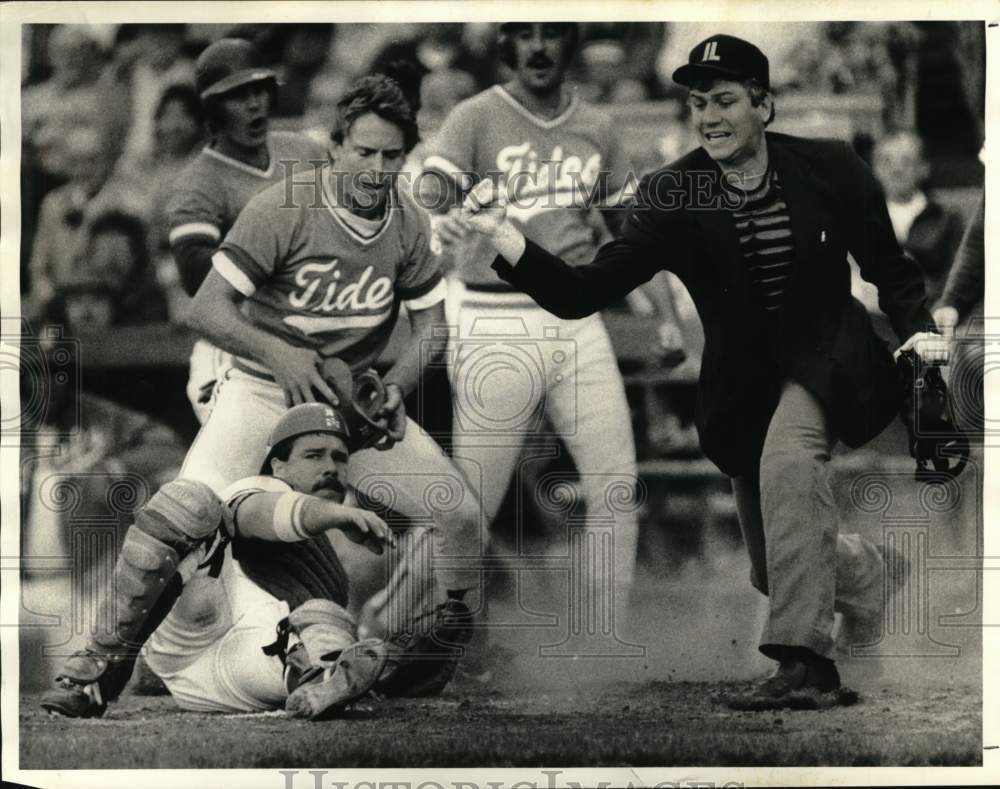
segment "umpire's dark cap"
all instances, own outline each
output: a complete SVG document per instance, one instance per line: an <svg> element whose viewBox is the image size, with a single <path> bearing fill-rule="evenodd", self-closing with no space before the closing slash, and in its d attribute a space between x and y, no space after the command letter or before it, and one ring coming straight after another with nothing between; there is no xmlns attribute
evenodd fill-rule
<svg viewBox="0 0 1000 789"><path fill-rule="evenodd" d="M675 82L690 88L699 81L715 79L728 79L739 80L752 79L763 87L769 89L769 62L766 56L754 45L740 38L723 34L716 34L704 40L691 50L688 63L675 70L672 77Z"/></svg>
<svg viewBox="0 0 1000 789"><path fill-rule="evenodd" d="M262 64L259 52L251 42L236 38L225 38L213 43L203 51L196 63L196 88L202 101L214 96L219 96L248 83L263 81L268 81L277 87L277 77L275 72Z"/></svg>

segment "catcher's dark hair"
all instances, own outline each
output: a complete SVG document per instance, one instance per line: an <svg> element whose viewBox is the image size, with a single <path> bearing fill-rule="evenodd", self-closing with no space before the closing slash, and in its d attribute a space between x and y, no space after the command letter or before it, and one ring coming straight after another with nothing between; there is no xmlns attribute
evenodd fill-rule
<svg viewBox="0 0 1000 789"><path fill-rule="evenodd" d="M513 34L519 30L532 24L531 22L507 22L500 25L498 36L498 54L502 63L511 68L516 67L516 58L513 40ZM544 25L559 29L567 44L565 52L565 60L568 64L574 55L579 43L579 25L575 22L543 22Z"/></svg>
<svg viewBox="0 0 1000 789"><path fill-rule="evenodd" d="M277 443L269 452L267 457L266 470L268 474L274 474L270 461L275 458L287 463L290 456L292 448L295 442L300 436L296 435L285 439Z"/></svg>
<svg viewBox="0 0 1000 789"><path fill-rule="evenodd" d="M419 133L414 111L399 84L391 78L383 74L372 74L357 81L337 104L336 117L329 138L338 145L343 143L346 134L357 119L369 113L373 113L400 128L404 137L404 149L407 153L412 150L419 141Z"/></svg>
<svg viewBox="0 0 1000 789"><path fill-rule="evenodd" d="M747 90L752 107L759 107L765 97L770 96L772 100L770 115L765 121L765 127L774 120L775 114L774 92L754 79L736 80ZM691 85L692 89L702 92L708 92L716 82L725 77L707 77L696 81Z"/></svg>

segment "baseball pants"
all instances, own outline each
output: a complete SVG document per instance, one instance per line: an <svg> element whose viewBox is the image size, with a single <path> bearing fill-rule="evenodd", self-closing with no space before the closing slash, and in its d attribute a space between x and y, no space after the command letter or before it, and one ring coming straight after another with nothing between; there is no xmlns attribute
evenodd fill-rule
<svg viewBox="0 0 1000 789"><path fill-rule="evenodd" d="M453 399L453 456L480 497L485 524L493 523L514 475L526 443L547 423L567 446L579 472L579 486L589 522L613 525L613 586L618 597L626 596L634 575L638 528L636 510L637 467L629 406L610 339L599 316L576 320L562 320L541 309L525 294L480 292L468 289L461 281L451 279L446 306L451 333L448 357Z"/></svg>
<svg viewBox="0 0 1000 789"><path fill-rule="evenodd" d="M738 517L751 562L751 583L769 597L769 613L760 648L762 654L779 661L787 656L786 646L806 647L822 657L833 656L832 633L835 611L877 615L883 608L883 558L873 543L857 534L844 535L838 533L838 513L829 479L830 451L834 442L822 406L811 393L795 381L786 381L768 429L758 469L733 479Z"/></svg>
<svg viewBox="0 0 1000 789"><path fill-rule="evenodd" d="M205 424L211 411L214 398L214 390L233 362L230 354L202 339L198 339L193 346L189 362L189 377L186 388L186 394L200 424Z"/></svg>
<svg viewBox="0 0 1000 789"><path fill-rule="evenodd" d="M410 419L403 440L385 452L370 448L350 455L347 484L380 507L388 507L418 523L433 527L434 557L437 578L445 589L461 590L478 587L480 572L478 567L482 549L478 499L468 491L461 474L439 446ZM260 473L271 428L286 409L282 389L275 383L231 367L217 391L211 415L198 434L187 455L179 477L200 480L218 492L239 479Z"/></svg>
<svg viewBox="0 0 1000 789"><path fill-rule="evenodd" d="M264 654L261 648L275 641L278 622L289 614L288 605L272 596L248 579L226 547L227 553L218 578L210 577L208 566L195 570L192 566L204 559L203 550L187 557L180 568L186 579L184 591L169 614L146 643L145 653L147 664L161 678L180 707L187 710L206 712L254 712L282 708L287 695L283 682L283 666L278 656Z"/></svg>

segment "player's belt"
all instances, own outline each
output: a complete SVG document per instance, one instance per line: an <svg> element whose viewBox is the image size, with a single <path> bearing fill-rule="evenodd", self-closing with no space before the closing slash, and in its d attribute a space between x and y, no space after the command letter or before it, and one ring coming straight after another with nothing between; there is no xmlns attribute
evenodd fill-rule
<svg viewBox="0 0 1000 789"><path fill-rule="evenodd" d="M498 308L514 308L518 309L533 308L542 309L525 293L513 290L503 283L498 287L492 284L463 283L462 304L467 307L474 306Z"/></svg>
<svg viewBox="0 0 1000 789"><path fill-rule="evenodd" d="M246 374L250 375L259 379L268 381L275 382L275 379L271 373L249 361L240 357L233 357L233 367Z"/></svg>

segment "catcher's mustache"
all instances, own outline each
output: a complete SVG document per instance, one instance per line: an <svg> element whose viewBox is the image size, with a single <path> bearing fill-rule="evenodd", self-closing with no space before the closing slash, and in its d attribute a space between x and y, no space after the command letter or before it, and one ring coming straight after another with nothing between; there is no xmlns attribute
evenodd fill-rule
<svg viewBox="0 0 1000 789"><path fill-rule="evenodd" d="M342 494L346 492L344 485L340 482L338 478L329 476L324 476L318 481L314 485L313 491L316 491L326 489Z"/></svg>

